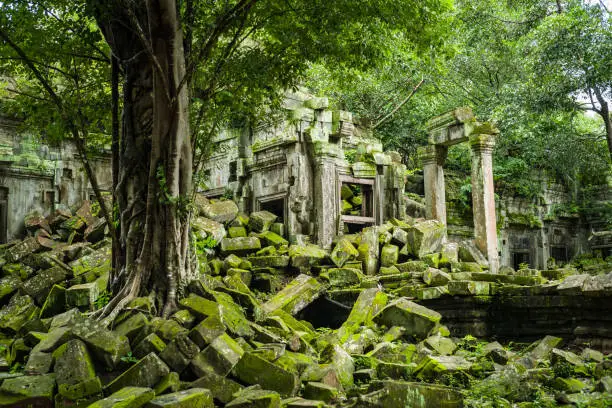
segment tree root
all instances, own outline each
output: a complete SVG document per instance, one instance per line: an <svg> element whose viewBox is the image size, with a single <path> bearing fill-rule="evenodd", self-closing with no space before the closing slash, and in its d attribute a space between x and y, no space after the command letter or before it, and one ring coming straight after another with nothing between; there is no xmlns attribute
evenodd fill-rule
<svg viewBox="0 0 612 408"><path fill-rule="evenodd" d="M117 316L138 294L140 290L140 282L141 280L137 275L121 289L111 300L106 306L91 315L91 317L99 321L103 327L107 327L114 321Z"/></svg>

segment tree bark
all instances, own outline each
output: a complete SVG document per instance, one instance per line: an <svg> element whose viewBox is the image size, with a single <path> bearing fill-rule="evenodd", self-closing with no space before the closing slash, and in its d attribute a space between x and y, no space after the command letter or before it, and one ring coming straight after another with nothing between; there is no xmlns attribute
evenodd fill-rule
<svg viewBox="0 0 612 408"><path fill-rule="evenodd" d="M191 215L187 204L190 194L192 178L192 151L190 141L187 86L179 86L185 75L185 57L183 49L183 38L175 0L141 0L131 3L132 8L109 6L103 10L97 10L98 22L114 54L122 64L124 78L123 109L121 140L118 147L119 173L115 195L120 214L120 228L118 268L110 286L114 297L98 315L110 323L118 312L136 296L154 296L159 314L167 316L175 309L177 296L192 277L189 260L189 223Z"/></svg>
<svg viewBox="0 0 612 408"><path fill-rule="evenodd" d="M607 144L610 157L612 161L612 119L608 102L607 102L602 93L598 87L593 87L594 93L600 105L598 112L602 118L604 122L604 128L605 128Z"/></svg>

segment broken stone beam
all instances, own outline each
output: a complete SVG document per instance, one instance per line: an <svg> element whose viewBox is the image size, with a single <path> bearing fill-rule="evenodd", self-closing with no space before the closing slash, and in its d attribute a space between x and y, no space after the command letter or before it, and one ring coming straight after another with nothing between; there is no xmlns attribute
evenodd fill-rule
<svg viewBox="0 0 612 408"><path fill-rule="evenodd" d="M314 278L305 274L301 274L292 281L280 292L262 306L262 309L269 314L277 310L281 309L294 315L303 309L321 295L326 288Z"/></svg>

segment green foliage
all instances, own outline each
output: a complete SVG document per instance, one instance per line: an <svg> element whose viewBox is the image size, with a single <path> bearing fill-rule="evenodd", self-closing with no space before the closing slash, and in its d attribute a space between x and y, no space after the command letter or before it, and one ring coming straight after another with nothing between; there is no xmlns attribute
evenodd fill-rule
<svg viewBox="0 0 612 408"><path fill-rule="evenodd" d="M120 360L125 363L133 364L137 362L138 362L138 358L132 355L132 352L128 352L127 355L121 357Z"/></svg>
<svg viewBox="0 0 612 408"><path fill-rule="evenodd" d="M111 293L106 290L104 290L98 297L95 301L94 304L95 309L97 310L102 308L108 304L111 298Z"/></svg>

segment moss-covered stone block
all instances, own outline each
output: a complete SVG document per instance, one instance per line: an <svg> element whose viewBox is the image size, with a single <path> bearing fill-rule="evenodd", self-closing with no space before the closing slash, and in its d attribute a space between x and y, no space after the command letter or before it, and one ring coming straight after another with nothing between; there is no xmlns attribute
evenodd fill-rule
<svg viewBox="0 0 612 408"><path fill-rule="evenodd" d="M94 384L84 385L80 387L68 387L96 378L95 368L86 346L82 341L74 339L58 347L53 353L54 365L54 370L59 388L59 392L65 397L72 399L77 399L101 392L101 385L97 388ZM87 392L92 391L91 393L77 395L81 392Z"/></svg>
<svg viewBox="0 0 612 408"><path fill-rule="evenodd" d="M0 309L0 329L10 332L18 332L25 323L39 316L40 309L35 305L31 297L26 295L24 296L14 296L7 305Z"/></svg>
<svg viewBox="0 0 612 408"><path fill-rule="evenodd" d="M327 256L327 252L316 245L309 244L307 245L291 245L288 254L290 258L291 267L298 268L302 273L307 273L310 271L311 267L320 265Z"/></svg>
<svg viewBox="0 0 612 408"><path fill-rule="evenodd" d="M125 387L147 387L152 388L165 376L171 371L168 367L155 353L150 353L136 363L106 386L106 390L113 393L118 391Z"/></svg>
<svg viewBox="0 0 612 408"><path fill-rule="evenodd" d="M179 335L174 338L164 349L158 356L173 370L180 373L187 367L192 359L195 358L200 350L198 346L185 335Z"/></svg>
<svg viewBox="0 0 612 408"><path fill-rule="evenodd" d="M491 292L490 282L474 281L449 281L447 285L450 295L471 296L485 296L490 294Z"/></svg>
<svg viewBox="0 0 612 408"><path fill-rule="evenodd" d="M414 337L417 339L424 339L440 320L442 316L438 313L421 305L412 302L405 298L400 298L390 303L373 318L375 322L389 327L396 326L402 326L406 328L406 334Z"/></svg>
<svg viewBox="0 0 612 408"><path fill-rule="evenodd" d="M230 379L217 374L212 371L203 371L198 379L188 385L191 388L205 388L210 390L214 398L215 399L225 404L234 399L233 395L241 391L245 387Z"/></svg>
<svg viewBox="0 0 612 408"><path fill-rule="evenodd" d="M399 246L388 244L383 246L380 257L381 265L385 267L389 267L398 263L399 255Z"/></svg>
<svg viewBox="0 0 612 408"><path fill-rule="evenodd" d="M447 284L452 279L451 275L438 269L428 268L423 274L423 280L427 285L432 286L442 286Z"/></svg>
<svg viewBox="0 0 612 408"><path fill-rule="evenodd" d="M452 375L458 372L468 372L472 367L472 363L460 356L436 356L428 355L419 364L415 370L417 378L427 381L431 381L446 376Z"/></svg>
<svg viewBox="0 0 612 408"><path fill-rule="evenodd" d="M66 298L65 296L66 290L64 287L57 285L53 285L41 309L40 316L42 318L48 318L63 312L66 310Z"/></svg>
<svg viewBox="0 0 612 408"><path fill-rule="evenodd" d="M247 384L259 384L265 389L276 391L283 396L293 396L297 392L299 385L299 379L296 374L288 371L281 367L266 360L253 352L245 352L232 370L232 375L241 381Z"/></svg>
<svg viewBox="0 0 612 408"><path fill-rule="evenodd" d="M219 313L218 307L217 303L202 297L194 294L190 294L189 296L180 300L179 304L191 312L199 318L204 319L212 315L215 315Z"/></svg>
<svg viewBox="0 0 612 408"><path fill-rule="evenodd" d="M331 287L339 287L341 288L348 287L360 284L363 277L363 275L359 269L347 268L329 268L320 274L320 277L326 279L329 283Z"/></svg>
<svg viewBox="0 0 612 408"><path fill-rule="evenodd" d="M4 257L8 263L15 263L19 261L23 258L32 253L40 251L42 247L35 237L29 237L22 241L21 241L7 249L4 255Z"/></svg>
<svg viewBox="0 0 612 408"><path fill-rule="evenodd" d="M284 246L288 246L289 242L281 236L274 232L270 231L265 231L259 235L260 240L262 241L265 246L273 246L277 248Z"/></svg>
<svg viewBox="0 0 612 408"><path fill-rule="evenodd" d="M400 381L394 380L386 380L372 385L372 390L384 390L384 392L373 393L371 397L374 400L369 400L368 397L364 398L364 403L387 408L403 408L407 407L416 408L461 408L464 406L462 394L458 389L439 385Z"/></svg>
<svg viewBox="0 0 612 408"><path fill-rule="evenodd" d="M165 394L169 392L176 392L180 390L182 386L179 373L175 372L171 372L163 377L157 384L154 389L156 395L160 395Z"/></svg>
<svg viewBox="0 0 612 408"><path fill-rule="evenodd" d="M349 239L343 238L338 241L338 242L332 251L330 258L334 264L338 267L342 267L347 261L355 260L359 255L359 253Z"/></svg>
<svg viewBox="0 0 612 408"><path fill-rule="evenodd" d="M53 399L55 392L56 383L54 374L44 374L46 375L23 376L5 379L0 387L0 406L13 407L46 406L50 407L53 406Z"/></svg>
<svg viewBox="0 0 612 408"><path fill-rule="evenodd" d="M339 390L336 388L326 384L319 382L306 382L302 395L307 399L316 400L327 402L332 402L338 398L339 394Z"/></svg>
<svg viewBox="0 0 612 408"><path fill-rule="evenodd" d="M292 314L296 314L321 295L326 288L314 278L304 274L301 274L293 280L282 290L274 296L267 302L262 305L263 312L272 313L277 310L282 309Z"/></svg>
<svg viewBox="0 0 612 408"><path fill-rule="evenodd" d="M51 353L38 352L34 351L29 354L27 362L24 369L25 372L31 375L37 375L46 374L50 372L52 366L53 358Z"/></svg>
<svg viewBox="0 0 612 408"><path fill-rule="evenodd" d="M225 326L218 315L212 315L202 321L189 332L189 338L202 349L209 345L213 340L223 334L226 330Z"/></svg>
<svg viewBox="0 0 612 408"><path fill-rule="evenodd" d="M127 337L132 343L136 337L142 337L146 336L149 328L148 327L149 320L144 314L140 312L134 313L115 327L113 331L119 335Z"/></svg>
<svg viewBox="0 0 612 408"><path fill-rule="evenodd" d="M137 387L130 386L118 390L108 397L90 404L88 408L139 408L145 405L149 401L154 398L155 394L151 388Z"/></svg>
<svg viewBox="0 0 612 408"><path fill-rule="evenodd" d="M75 324L72 328L72 333L86 344L88 349L98 361L109 369L116 367L122 357L126 355L130 352L129 340L125 336L121 336L100 326L95 321L87 320Z"/></svg>
<svg viewBox="0 0 612 408"><path fill-rule="evenodd" d="M211 370L225 377L238 362L244 353L244 351L238 343L228 335L224 333L213 340L210 345L200 352L191 362L191 370L197 376L201 376L202 372Z"/></svg>
<svg viewBox="0 0 612 408"><path fill-rule="evenodd" d="M226 405L226 407L239 408L281 408L281 400L280 396L277 392L273 391L257 389L245 389L237 394L235 399Z"/></svg>
<svg viewBox="0 0 612 408"><path fill-rule="evenodd" d="M425 221L417 222L408 230L408 244L411 250L412 255L420 258L428 254L438 252L446 235L446 227L440 221L434 220L427 220Z"/></svg>
<svg viewBox="0 0 612 408"><path fill-rule="evenodd" d="M60 266L56 266L39 272L22 284L22 292L30 296L39 304L43 304L52 287L56 284L58 284L64 281L70 277L70 272Z"/></svg>
<svg viewBox="0 0 612 408"><path fill-rule="evenodd" d="M133 355L138 358L142 358L151 353L159 354L166 348L166 344L158 335L154 333L150 333L141 340L133 349Z"/></svg>
<svg viewBox="0 0 612 408"><path fill-rule="evenodd" d="M94 304L100 293L99 286L96 282L74 285L67 289L65 293L66 307L71 308L76 307L84 311L90 311L94 309Z"/></svg>
<svg viewBox="0 0 612 408"><path fill-rule="evenodd" d="M156 397L150 401L145 406L145 408L214 408L214 404L212 394L208 389L198 388L192 388L190 389L176 392Z"/></svg>
<svg viewBox="0 0 612 408"><path fill-rule="evenodd" d="M221 253L224 255L234 254L241 255L245 255L250 253L257 252L261 247L261 242L258 237L249 236L251 237L228 238L224 238L221 242Z"/></svg>
<svg viewBox="0 0 612 408"><path fill-rule="evenodd" d="M288 266L290 260L289 256L279 255L274 256L260 256L248 257L249 260L255 268L284 268Z"/></svg>
<svg viewBox="0 0 612 408"><path fill-rule="evenodd" d="M269 230L270 226L276 221L277 217L276 215L267 211L258 211L250 214L248 224L249 230L255 232L261 233Z"/></svg>

